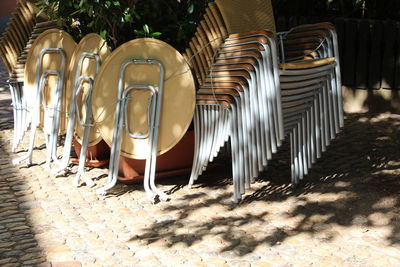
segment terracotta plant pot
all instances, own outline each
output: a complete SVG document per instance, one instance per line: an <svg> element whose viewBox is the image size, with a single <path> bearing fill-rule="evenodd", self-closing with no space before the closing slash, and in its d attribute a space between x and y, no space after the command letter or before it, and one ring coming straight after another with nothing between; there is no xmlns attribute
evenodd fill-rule
<svg viewBox="0 0 400 267"><path fill-rule="evenodd" d="M85 167L86 166L93 167L100 167L105 165L109 163L110 152L110 148L109 147L103 139L99 143L93 146L89 146L87 150ZM74 138L73 143L73 144L75 151L78 156L78 158L71 158L71 162L75 164L79 164L79 157L81 149L81 144L75 139Z"/></svg>
<svg viewBox="0 0 400 267"><path fill-rule="evenodd" d="M179 175L190 174L194 155L194 130L188 130L182 139L169 151L162 155L157 157L156 168L156 178L163 178ZM121 156L119 163L119 176L118 180L123 183L128 184L142 182L144 177L143 176L145 169L145 160L136 160Z"/></svg>

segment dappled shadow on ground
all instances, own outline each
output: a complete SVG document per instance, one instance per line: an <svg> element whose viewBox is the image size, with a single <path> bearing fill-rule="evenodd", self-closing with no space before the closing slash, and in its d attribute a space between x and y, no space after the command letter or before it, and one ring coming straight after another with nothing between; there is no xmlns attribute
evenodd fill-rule
<svg viewBox="0 0 400 267"><path fill-rule="evenodd" d="M17 168L11 165L10 159L12 158L11 153L8 152L11 145L11 141L3 135L5 130L0 133L0 266L47 266L45 254L36 237L46 231L46 229L40 229L36 224L31 211L38 207L38 203L34 199L32 192L25 178ZM2 105L3 101L0 101L0 112L2 120L0 120L0 130L10 129L13 123L9 112L2 113L5 109Z"/></svg>
<svg viewBox="0 0 400 267"><path fill-rule="evenodd" d="M219 252L232 252L238 255L247 255L261 246L276 246L292 237L313 236L322 242L329 242L341 237L337 229L357 227L362 232L368 233L372 229L385 230L384 241L385 245L400 246L400 116L387 114L380 115L349 115L341 134L332 143L298 188L292 189L289 183L290 178L288 144L284 145L281 150L270 163L268 170L257 180L253 191L246 195L238 206L231 203L232 191L229 177L229 172L222 170L210 172L200 178L194 190L163 206L163 212L177 215L168 220L155 222L142 230L130 240L150 243L163 241L170 247L180 243L190 247L213 238ZM172 195L178 194L185 184L174 179L164 183L178 183L171 190ZM207 193L201 192L205 187L210 188Z"/></svg>
<svg viewBox="0 0 400 267"><path fill-rule="evenodd" d="M0 113L0 130L3 130L12 129L13 125L13 123L12 114L11 116L9 115L13 113L12 112L11 100L7 99L1 99L1 96L0 97L0 108L1 106Z"/></svg>
<svg viewBox="0 0 400 267"><path fill-rule="evenodd" d="M46 262L45 252L40 246L36 237L46 231L46 229L40 229L36 224L31 211L37 208L38 204L34 199L26 179L17 168L11 165L10 159L13 157L9 151L12 143L8 135L2 135L13 129L13 108L8 90L8 86L5 82L2 70L3 67L0 59L0 132L0 163L0 262L0 266L49 266ZM42 147L35 149L44 149Z"/></svg>

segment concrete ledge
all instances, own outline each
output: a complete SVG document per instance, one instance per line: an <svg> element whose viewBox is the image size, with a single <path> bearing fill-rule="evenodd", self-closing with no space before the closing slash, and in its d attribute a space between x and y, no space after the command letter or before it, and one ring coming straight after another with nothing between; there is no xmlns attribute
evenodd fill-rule
<svg viewBox="0 0 400 267"><path fill-rule="evenodd" d="M344 111L348 113L362 113L371 112L375 113L380 112L388 112L400 114L400 91L394 90L383 89L377 90L371 90L357 89L349 87L343 86L344 100Z"/></svg>

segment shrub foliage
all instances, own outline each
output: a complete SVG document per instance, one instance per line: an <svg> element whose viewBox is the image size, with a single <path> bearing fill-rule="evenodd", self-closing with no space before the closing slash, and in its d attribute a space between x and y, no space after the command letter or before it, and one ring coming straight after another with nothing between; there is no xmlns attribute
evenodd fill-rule
<svg viewBox="0 0 400 267"><path fill-rule="evenodd" d="M45 12L50 18L55 20L62 25L78 40L86 34L92 32L100 34L109 44L113 49L125 42L135 38L144 37L151 37L160 39L165 41L181 51L185 48L193 34L209 0L71 0L67 1L59 0L40 0L36 2L41 12Z"/></svg>

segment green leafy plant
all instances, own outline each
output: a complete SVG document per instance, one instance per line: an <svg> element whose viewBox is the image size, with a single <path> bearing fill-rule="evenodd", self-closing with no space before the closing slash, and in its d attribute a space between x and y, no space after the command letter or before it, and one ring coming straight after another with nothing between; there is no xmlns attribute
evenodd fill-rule
<svg viewBox="0 0 400 267"><path fill-rule="evenodd" d="M40 0L36 3L40 10L64 27L77 39L79 39L88 33L93 32L100 34L109 44L113 49L125 42L135 38L146 37L158 38L167 42L176 48L181 51L186 47L188 42L193 35L199 21L209 0L100 0L72 0L68 1L56 0Z"/></svg>

